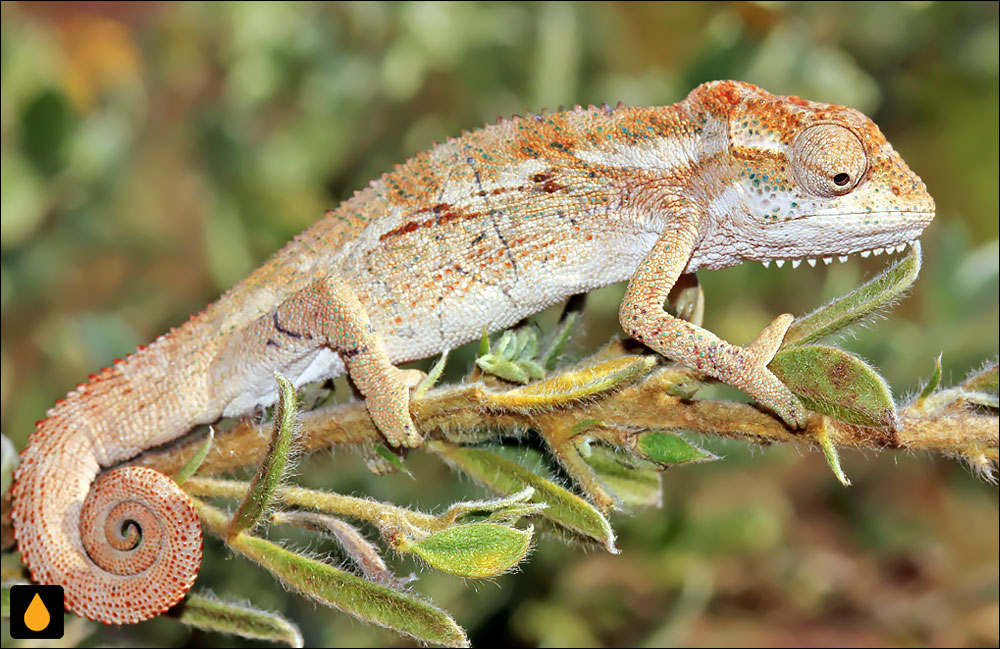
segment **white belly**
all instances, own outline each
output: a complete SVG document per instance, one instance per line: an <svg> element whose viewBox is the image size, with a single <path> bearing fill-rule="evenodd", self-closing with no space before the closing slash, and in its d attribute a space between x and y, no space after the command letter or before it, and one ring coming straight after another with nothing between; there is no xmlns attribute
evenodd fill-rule
<svg viewBox="0 0 1000 649"><path fill-rule="evenodd" d="M295 388L317 381L338 377L345 373L345 365L338 354L326 347L322 347L309 352L276 371L292 381ZM278 398L277 384L273 375L263 371L259 375L246 382L246 387L231 400L222 413L226 417L239 417L252 412L259 407L267 407L274 404Z"/></svg>

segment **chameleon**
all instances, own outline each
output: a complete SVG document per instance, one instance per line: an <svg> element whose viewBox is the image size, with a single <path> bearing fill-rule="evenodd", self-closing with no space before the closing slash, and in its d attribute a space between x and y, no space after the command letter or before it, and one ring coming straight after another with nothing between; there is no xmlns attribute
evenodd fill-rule
<svg viewBox="0 0 1000 649"><path fill-rule="evenodd" d="M422 441L409 413L410 390L421 374L396 365L450 350L489 331L501 330L572 295L627 280L619 315L623 331L661 355L742 390L793 429L807 426L807 410L767 367L793 317L781 314L746 346L736 346L664 310L665 298L681 274L755 261L782 264L900 249L917 239L936 214L933 198L872 121L856 109L770 93L746 82L720 81L699 85L684 100L666 107L592 106L505 119L433 146L375 180L298 236L203 311L77 387L45 414L22 452L12 491L12 517L18 549L35 583L63 585L67 610L109 624L135 623L163 612L182 599L195 579L201 558L202 530L189 499L172 479L149 468L114 466L221 417L239 417L276 402L275 371L299 385L346 374L360 391L373 422L392 446L417 447Z"/></svg>

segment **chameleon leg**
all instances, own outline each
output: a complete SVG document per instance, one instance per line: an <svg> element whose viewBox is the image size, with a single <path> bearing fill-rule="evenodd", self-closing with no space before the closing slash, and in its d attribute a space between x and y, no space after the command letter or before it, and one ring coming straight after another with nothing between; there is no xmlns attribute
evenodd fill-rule
<svg viewBox="0 0 1000 649"><path fill-rule="evenodd" d="M351 379L365 397L367 409L375 424L393 446L418 447L422 440L415 428L409 410L409 388L418 383L423 373L413 370L400 370L390 362L381 339L372 326L365 309L349 286L335 277L326 277L316 281L284 301L274 312L271 324L278 334L296 339L305 344L316 342L330 346L343 360Z"/></svg>
<svg viewBox="0 0 1000 649"><path fill-rule="evenodd" d="M698 236L696 220L686 222L674 220L671 229L664 231L631 280L620 308L620 323L628 334L666 357L703 372L723 382L743 390L759 402L776 413L792 428L805 427L806 411L797 398L766 367L777 350L793 317L787 313L778 317L758 335L754 341L744 348L727 343L705 329L672 316L664 310L664 303L672 287L687 264Z"/></svg>

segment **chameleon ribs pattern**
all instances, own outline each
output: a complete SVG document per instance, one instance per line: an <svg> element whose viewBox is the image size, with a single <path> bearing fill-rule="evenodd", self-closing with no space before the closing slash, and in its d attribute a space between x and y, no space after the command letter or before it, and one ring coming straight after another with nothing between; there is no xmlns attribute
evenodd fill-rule
<svg viewBox="0 0 1000 649"><path fill-rule="evenodd" d="M21 555L36 582L63 584L69 610L111 624L135 622L162 612L178 601L193 582L200 558L201 530L187 498L169 478L148 470L117 469L101 472L222 416L241 416L276 401L275 371L299 385L347 373L363 394L372 420L393 445L416 446L422 441L410 418L408 389L417 376L394 365L441 352L505 327L574 294L628 279L619 319L627 332L661 354L741 389L792 427L803 427L807 413L793 394L766 368L792 318L782 314L744 348L664 312L664 300L680 274L755 260L779 265L899 249L917 238L934 216L934 201L870 119L853 109L774 94L741 82L710 82L695 88L686 99L669 107L590 107L504 120L437 145L375 180L296 238L202 313L79 387L50 410L31 437L14 480L12 518Z"/></svg>

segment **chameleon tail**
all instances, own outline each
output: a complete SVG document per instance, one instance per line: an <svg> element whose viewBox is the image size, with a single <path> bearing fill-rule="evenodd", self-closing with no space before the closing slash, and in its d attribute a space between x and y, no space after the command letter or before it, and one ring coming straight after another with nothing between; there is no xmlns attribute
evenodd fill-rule
<svg viewBox="0 0 1000 649"><path fill-rule="evenodd" d="M66 608L82 616L108 624L131 624L160 614L178 602L194 582L202 555L202 530L189 498L171 478L149 468L130 467L113 470L97 477L101 470L91 431L78 419L71 421L55 412L38 426L22 455L13 486L12 520L20 554L35 583L63 585Z"/></svg>

